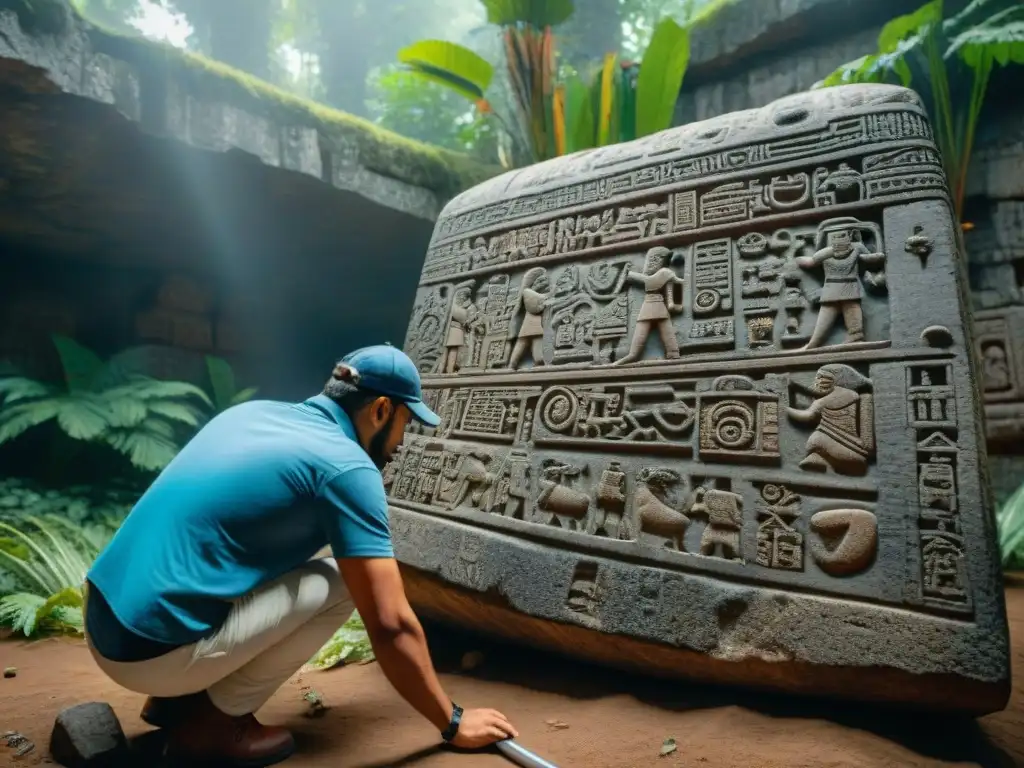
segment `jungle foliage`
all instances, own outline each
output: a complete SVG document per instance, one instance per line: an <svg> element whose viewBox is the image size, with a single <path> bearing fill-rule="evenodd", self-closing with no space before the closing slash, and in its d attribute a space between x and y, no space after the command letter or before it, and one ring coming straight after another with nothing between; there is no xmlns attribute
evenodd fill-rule
<svg viewBox="0 0 1024 768"><path fill-rule="evenodd" d="M824 87L849 83L894 82L913 88L930 98L930 112L946 173L950 181L955 214L962 220L967 187L967 177L978 124L988 95L988 88L993 71L998 67L1024 64L1024 5L1018 0L973 0L959 13L948 15L943 0L931 0L912 13L892 19L879 33L877 51L841 66L818 85Z"/></svg>

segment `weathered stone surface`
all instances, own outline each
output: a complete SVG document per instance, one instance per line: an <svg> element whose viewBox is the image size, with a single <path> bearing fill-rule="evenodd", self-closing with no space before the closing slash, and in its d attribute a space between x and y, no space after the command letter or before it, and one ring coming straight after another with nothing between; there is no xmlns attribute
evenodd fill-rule
<svg viewBox="0 0 1024 768"><path fill-rule="evenodd" d="M664 132L632 143L584 152L494 179L454 199L441 214L425 261L405 347L421 367L427 397L444 420L436 430L418 430L386 472L398 556L406 566L411 600L425 613L611 664L675 676L982 713L1004 707L1009 691L1009 658L974 357L967 334L961 248L929 123L915 93L891 86L864 86L800 94L754 110Z"/></svg>
<svg viewBox="0 0 1024 768"><path fill-rule="evenodd" d="M61 92L82 96L111 106L152 133L182 141L191 146L221 152L237 149L267 164L305 173L402 211L433 221L445 200L471 183L491 176L495 170L478 166L464 157L384 131L363 120L299 99L256 79L218 63L141 40L114 35L85 22L61 0L0 0L0 62L20 62L35 69L39 92ZM344 144L346 174L324 172L322 156L330 157Z"/></svg>
<svg viewBox="0 0 1024 768"><path fill-rule="evenodd" d="M50 753L55 761L70 768L103 768L114 765L124 757L127 746L125 735L112 708L106 702L91 702L73 706L60 712L56 719L50 742Z"/></svg>

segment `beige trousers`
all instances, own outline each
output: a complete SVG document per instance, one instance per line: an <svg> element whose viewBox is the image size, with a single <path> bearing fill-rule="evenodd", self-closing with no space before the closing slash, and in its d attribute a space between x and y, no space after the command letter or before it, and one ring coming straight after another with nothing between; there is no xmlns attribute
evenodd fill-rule
<svg viewBox="0 0 1024 768"><path fill-rule="evenodd" d="M348 619L354 607L334 558L315 559L236 600L223 626L212 636L154 659L135 662L112 662L100 656L86 637L92 655L100 669L115 682L128 690L157 697L176 697L205 690L216 707L227 714L237 716L256 712L286 680L305 664Z"/></svg>

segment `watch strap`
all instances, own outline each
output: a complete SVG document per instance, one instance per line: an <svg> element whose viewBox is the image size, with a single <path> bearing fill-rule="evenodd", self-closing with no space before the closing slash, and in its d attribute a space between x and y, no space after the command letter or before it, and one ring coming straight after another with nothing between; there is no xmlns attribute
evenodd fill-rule
<svg viewBox="0 0 1024 768"><path fill-rule="evenodd" d="M457 735L463 712L463 708L453 702L453 709L450 721L447 729L442 732L442 740L449 743Z"/></svg>

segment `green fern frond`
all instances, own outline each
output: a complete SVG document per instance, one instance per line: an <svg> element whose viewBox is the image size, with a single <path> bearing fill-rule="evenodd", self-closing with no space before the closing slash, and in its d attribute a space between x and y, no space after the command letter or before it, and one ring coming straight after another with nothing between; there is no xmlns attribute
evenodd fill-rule
<svg viewBox="0 0 1024 768"><path fill-rule="evenodd" d="M53 419L59 414L61 404L58 399L48 399L31 402L24 402L13 406L0 409L0 445L14 439L30 429Z"/></svg>
<svg viewBox="0 0 1024 768"><path fill-rule="evenodd" d="M149 413L162 417L169 420L182 423L191 426L198 426L200 422L200 418L201 414L194 408L188 405L176 402L155 400L148 404L148 409Z"/></svg>
<svg viewBox="0 0 1024 768"><path fill-rule="evenodd" d="M173 440L173 428L166 422L151 417L141 425L128 430L110 430L104 434L104 440L115 449L127 456L135 467L150 471L159 471L169 464L180 448Z"/></svg>
<svg viewBox="0 0 1024 768"><path fill-rule="evenodd" d="M94 440L111 426L113 414L109 405L101 396L85 392L81 392L60 399L57 420L60 427L69 437L79 440Z"/></svg>
<svg viewBox="0 0 1024 768"><path fill-rule="evenodd" d="M34 594L26 593L17 593L0 598L0 625L6 626L27 636L31 636L36 628L39 611L46 603L47 599Z"/></svg>
<svg viewBox="0 0 1024 768"><path fill-rule="evenodd" d="M5 407L21 401L41 399L53 395L56 391L52 386L26 377L13 376L0 379L0 401Z"/></svg>

